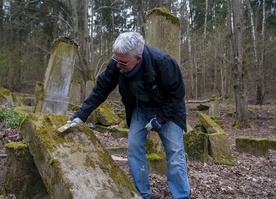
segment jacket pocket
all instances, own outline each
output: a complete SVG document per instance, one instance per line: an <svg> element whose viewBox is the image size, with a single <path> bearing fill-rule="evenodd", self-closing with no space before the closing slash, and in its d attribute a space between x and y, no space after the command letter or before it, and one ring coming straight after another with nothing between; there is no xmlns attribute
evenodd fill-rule
<svg viewBox="0 0 276 199"><path fill-rule="evenodd" d="M153 84L149 90L149 94L152 100L158 103L158 104L162 104L162 103L164 100L165 96L161 90L160 90L158 86L154 84L154 86Z"/></svg>

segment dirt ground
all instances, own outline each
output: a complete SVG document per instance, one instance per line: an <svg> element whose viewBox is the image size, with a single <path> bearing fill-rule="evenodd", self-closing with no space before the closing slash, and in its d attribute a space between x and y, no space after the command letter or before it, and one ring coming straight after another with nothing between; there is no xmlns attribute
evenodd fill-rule
<svg viewBox="0 0 276 199"><path fill-rule="evenodd" d="M225 131L228 135L232 153L235 160L235 166L217 165L213 163L212 159L207 163L202 163L188 160L188 173L192 192L191 199L276 199L276 151L270 151L267 157L256 157L249 154L236 152L235 147L235 141L237 136L249 136L263 138L276 139L276 105L254 106L249 106L249 113L250 123L254 128L242 129L236 129L232 126L235 107L230 105L220 104L221 113L221 117ZM11 141L18 141L22 139L19 128L7 128L0 122L0 189L4 188L5 170L5 144ZM166 176L162 176L151 174L150 176L153 198L160 199L172 199L166 183ZM105 146L110 146L127 143L127 138L113 138L110 133L95 132L97 136ZM193 128L198 122L196 115L197 110L196 108L197 104L187 104L187 121ZM126 161L116 161L121 168L130 176L129 169ZM8 199L15 198L12 193L0 196L0 199ZM45 199L50 197L46 196L40 198L36 196L36 199ZM124 158L126 154L117 154Z"/></svg>

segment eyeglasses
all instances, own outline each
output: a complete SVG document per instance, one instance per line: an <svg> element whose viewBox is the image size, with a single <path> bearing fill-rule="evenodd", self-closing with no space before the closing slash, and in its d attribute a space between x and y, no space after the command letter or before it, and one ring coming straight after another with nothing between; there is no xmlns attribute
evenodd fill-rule
<svg viewBox="0 0 276 199"><path fill-rule="evenodd" d="M113 60L117 62L120 66L125 67L132 61L126 62L128 63L124 62L122 62L118 61L113 55L112 60Z"/></svg>

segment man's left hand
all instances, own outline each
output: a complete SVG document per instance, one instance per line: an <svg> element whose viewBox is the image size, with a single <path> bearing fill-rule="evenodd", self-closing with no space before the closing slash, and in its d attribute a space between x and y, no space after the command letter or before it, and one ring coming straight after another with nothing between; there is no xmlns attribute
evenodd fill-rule
<svg viewBox="0 0 276 199"><path fill-rule="evenodd" d="M153 117L150 121L145 127L148 131L152 131L151 130L158 132L161 130L161 125L158 121L155 115L154 118Z"/></svg>

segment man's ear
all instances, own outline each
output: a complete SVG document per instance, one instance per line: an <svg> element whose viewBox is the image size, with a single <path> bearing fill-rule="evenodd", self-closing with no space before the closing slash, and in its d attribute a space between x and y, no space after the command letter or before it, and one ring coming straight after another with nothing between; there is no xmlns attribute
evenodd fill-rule
<svg viewBox="0 0 276 199"><path fill-rule="evenodd" d="M137 55L137 59L138 63L142 60L142 55Z"/></svg>

